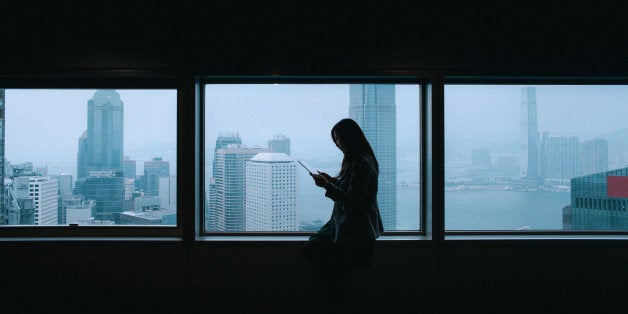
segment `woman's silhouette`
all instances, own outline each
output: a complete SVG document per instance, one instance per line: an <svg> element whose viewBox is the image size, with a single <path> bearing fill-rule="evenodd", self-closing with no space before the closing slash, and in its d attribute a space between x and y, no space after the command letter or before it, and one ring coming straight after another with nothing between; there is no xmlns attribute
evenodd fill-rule
<svg viewBox="0 0 628 314"><path fill-rule="evenodd" d="M334 204L331 218L316 234L311 236L304 247L304 255L316 268L322 276L324 291L332 308L341 311L348 309L352 302L350 280L357 267L370 267L374 250L375 239L384 231L377 202L378 176L378 163L372 149L359 125L353 119L342 119L331 129L331 138L344 155L339 174L333 177L322 171L312 175L316 185L325 189L325 196L333 200Z"/></svg>

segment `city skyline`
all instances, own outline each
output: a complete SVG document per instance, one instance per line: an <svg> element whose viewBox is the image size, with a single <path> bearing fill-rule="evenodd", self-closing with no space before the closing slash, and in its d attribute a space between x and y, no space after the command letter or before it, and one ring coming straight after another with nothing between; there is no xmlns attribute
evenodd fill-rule
<svg viewBox="0 0 628 314"><path fill-rule="evenodd" d="M90 89L61 90L41 89L6 89L6 106L5 157L12 163L32 162L39 166L47 165L54 171L71 173L76 177L76 160L77 140L87 128L87 108L86 103L97 91ZM124 106L124 154L138 161L147 161L154 157L163 157L171 162L171 172L176 169L176 90L138 90L116 89ZM151 153L151 148L156 148L160 150ZM142 174L142 168L138 167L137 171Z"/></svg>

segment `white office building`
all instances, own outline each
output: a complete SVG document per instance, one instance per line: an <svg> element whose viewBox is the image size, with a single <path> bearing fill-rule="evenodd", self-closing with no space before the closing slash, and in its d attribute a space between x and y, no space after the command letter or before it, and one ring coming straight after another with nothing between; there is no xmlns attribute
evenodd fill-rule
<svg viewBox="0 0 628 314"><path fill-rule="evenodd" d="M30 176L26 177L18 177L14 178L14 198L23 198L27 197L33 200L34 215L33 223L36 225L58 225L58 185L57 180L51 179L47 177L37 176ZM28 185L28 191L25 190Z"/></svg>
<svg viewBox="0 0 628 314"><path fill-rule="evenodd" d="M297 212L298 196L298 184L297 165L294 159L283 153L258 153L246 163L246 231L298 231L298 216Z"/></svg>

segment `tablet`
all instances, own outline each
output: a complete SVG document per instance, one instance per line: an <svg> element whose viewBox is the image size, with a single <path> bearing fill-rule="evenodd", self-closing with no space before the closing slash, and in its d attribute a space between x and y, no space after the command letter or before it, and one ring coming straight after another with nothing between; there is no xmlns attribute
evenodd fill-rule
<svg viewBox="0 0 628 314"><path fill-rule="evenodd" d="M312 167L308 165L308 164L301 160L298 160L299 164L305 168L310 174L315 174L315 172L311 171Z"/></svg>

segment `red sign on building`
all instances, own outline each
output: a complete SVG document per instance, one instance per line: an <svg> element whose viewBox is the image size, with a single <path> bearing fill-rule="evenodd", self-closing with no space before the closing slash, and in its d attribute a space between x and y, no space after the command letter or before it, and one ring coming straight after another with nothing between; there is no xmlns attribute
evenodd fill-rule
<svg viewBox="0 0 628 314"><path fill-rule="evenodd" d="M628 198L628 176L607 176L607 197L614 198Z"/></svg>

